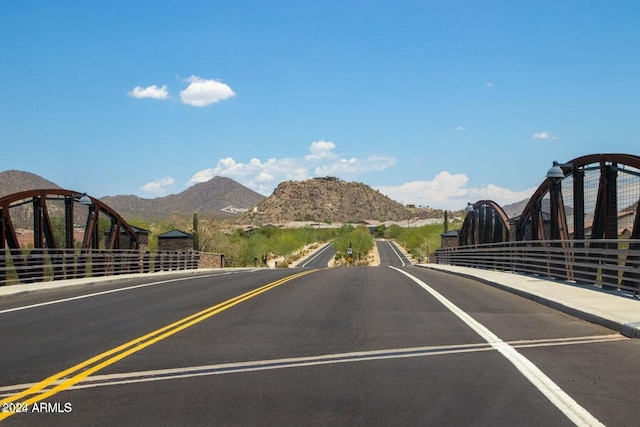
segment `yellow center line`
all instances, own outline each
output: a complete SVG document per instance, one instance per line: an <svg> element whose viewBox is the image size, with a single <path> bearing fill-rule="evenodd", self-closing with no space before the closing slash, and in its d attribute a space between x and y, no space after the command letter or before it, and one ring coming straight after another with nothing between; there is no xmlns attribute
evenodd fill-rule
<svg viewBox="0 0 640 427"><path fill-rule="evenodd" d="M318 270L308 270L284 278L247 292L182 319L89 359L51 376L29 388L21 392L1 400L0 404L15 402L29 396L34 396L22 402L28 405L38 402L65 390L81 381L90 375L124 358L213 316L232 307L274 288L297 278L311 273ZM0 420L7 418L14 413L8 412L0 413ZM49 386L63 379L64 380L51 389L44 390Z"/></svg>

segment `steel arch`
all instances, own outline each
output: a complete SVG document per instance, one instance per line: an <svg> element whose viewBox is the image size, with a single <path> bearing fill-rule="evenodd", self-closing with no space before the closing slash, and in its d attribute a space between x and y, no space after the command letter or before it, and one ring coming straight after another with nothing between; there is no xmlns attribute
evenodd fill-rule
<svg viewBox="0 0 640 427"><path fill-rule="evenodd" d="M566 247L572 239L575 247L584 247L610 249L617 249L618 245L612 242L622 236L639 242L627 245L630 251L640 251L640 156L625 154L593 154L580 157L559 165L565 177L547 177L541 184L530 199L515 226L516 240L551 241L553 246ZM625 267L630 266L639 256L632 254L623 259L616 258L594 259L592 270L601 268L607 287L616 288L621 280L625 284L627 279L638 274L631 271L626 271L620 279L605 269L607 263L624 263ZM572 261L569 255L564 255L567 261L566 272L551 272L555 277L564 277L570 280L581 280L583 275L571 267ZM565 192L570 193L572 200L568 206L565 202ZM567 207L572 207L571 221L568 220ZM543 211L546 207L543 202L548 197L548 213ZM562 185L568 178L570 185Z"/></svg>
<svg viewBox="0 0 640 427"><path fill-rule="evenodd" d="M480 200L472 205L473 210L468 212L466 216L459 234L459 245L462 246L486 243L496 243L509 241L510 235L510 227L508 217L502 208L496 202L489 200Z"/></svg>
<svg viewBox="0 0 640 427"><path fill-rule="evenodd" d="M552 240L585 239L588 233L590 239L617 239L620 208L619 191L623 190L618 183L619 173L630 174L640 178L640 156L625 154L593 154L580 157L559 165L565 176L561 178L546 178L537 189L529 200L515 226L515 240ZM585 173L595 171L599 174L596 199L588 202L594 204L593 215L585 215ZM572 177L573 216L573 224L568 224L563 193L562 181ZM633 225L630 234L630 239L640 239L640 229L639 200L634 198ZM549 201L548 212L543 212L543 201L547 196ZM592 216L593 220L591 224L586 219ZM590 233L585 232L591 227Z"/></svg>
<svg viewBox="0 0 640 427"><path fill-rule="evenodd" d="M33 248L53 249L74 248L74 217L75 205L80 203L80 198L85 194L70 190L60 189L40 189L23 191L5 196L0 198L0 250L7 249L21 249L18 237L11 214L12 208L32 204L27 210L32 214L33 233ZM110 220L110 231L104 245L104 249L130 249L138 247L138 236L127 222L116 212L107 205L93 197L87 196L92 203L88 206L88 212L85 224L81 247L85 249L100 249L100 239L99 220L103 215ZM65 243L57 242L47 201L62 200L64 204L64 227Z"/></svg>

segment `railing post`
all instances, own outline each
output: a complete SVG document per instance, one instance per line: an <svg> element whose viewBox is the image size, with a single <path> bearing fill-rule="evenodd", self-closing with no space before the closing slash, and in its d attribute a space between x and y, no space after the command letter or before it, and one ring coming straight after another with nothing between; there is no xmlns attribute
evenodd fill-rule
<svg viewBox="0 0 640 427"><path fill-rule="evenodd" d="M0 249L0 286L5 286L6 284L7 277L6 270L6 252L3 246Z"/></svg>
<svg viewBox="0 0 640 427"><path fill-rule="evenodd" d="M618 280L618 269L617 267L619 264L617 252L618 246L617 242L610 241L604 244L606 253L602 261L603 266L602 271L602 289L616 289L619 287ZM616 266L615 268L611 268L612 264Z"/></svg>
<svg viewBox="0 0 640 427"><path fill-rule="evenodd" d="M143 253L142 262L142 269L143 273L147 273L150 272L150 262L151 260L150 253L148 250Z"/></svg>

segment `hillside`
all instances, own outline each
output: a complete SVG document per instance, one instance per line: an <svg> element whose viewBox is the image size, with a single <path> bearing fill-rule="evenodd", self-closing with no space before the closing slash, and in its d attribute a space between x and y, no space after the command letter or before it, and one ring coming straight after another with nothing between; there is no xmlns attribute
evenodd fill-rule
<svg viewBox="0 0 640 427"><path fill-rule="evenodd" d="M503 206L502 207L505 212L509 218L513 218L521 215L526 206L530 199L526 199L519 202ZM551 212L550 202L549 198L544 198L542 202L541 208L543 212L547 213ZM565 205L565 213L568 215L572 215L574 210L572 206Z"/></svg>
<svg viewBox="0 0 640 427"><path fill-rule="evenodd" d="M22 191L40 189L62 188L57 185L35 174L29 172L14 170L9 170L7 171L0 172L0 197Z"/></svg>
<svg viewBox="0 0 640 427"><path fill-rule="evenodd" d="M528 204L529 199L526 199L521 201L503 206L502 207L505 212L509 218L512 218L520 215L526 206L527 202Z"/></svg>
<svg viewBox="0 0 640 427"><path fill-rule="evenodd" d="M266 197L253 191L231 179L222 177L215 177L209 181L197 184L180 193L153 199L147 199L132 195L108 196L100 199L126 219L131 219L136 217L149 218L159 218L174 214L184 214L191 215L196 211L208 215L213 215L217 217L236 217L253 208ZM0 172L0 197L17 192L34 189L48 189L61 187L33 173L14 170Z"/></svg>
<svg viewBox="0 0 640 427"><path fill-rule="evenodd" d="M180 193L152 199L147 199L132 195L109 196L99 199L127 218L138 217L155 218L177 213L191 214L196 211L206 214L212 214L219 217L233 217L252 209L266 197L244 186L229 178L217 176L206 182L197 184Z"/></svg>
<svg viewBox="0 0 640 427"><path fill-rule="evenodd" d="M237 222L252 223L257 225L271 223L279 223L291 221L344 222L357 222L363 220L400 220L408 218L411 214L404 206L366 185L361 183L347 182L336 178L328 177L311 179L304 181L289 181L279 184L271 196L261 202L257 208L257 212L250 212L242 216Z"/></svg>

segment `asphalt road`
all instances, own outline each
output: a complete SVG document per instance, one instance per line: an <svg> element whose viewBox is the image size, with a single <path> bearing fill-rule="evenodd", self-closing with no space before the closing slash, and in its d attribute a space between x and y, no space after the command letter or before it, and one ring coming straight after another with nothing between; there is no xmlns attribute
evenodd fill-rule
<svg viewBox="0 0 640 427"><path fill-rule="evenodd" d="M298 267L305 268L303 267L312 268L322 268L327 267L332 258L335 256L335 249L332 243L328 243L323 246L318 250L314 253L298 264Z"/></svg>
<svg viewBox="0 0 640 427"><path fill-rule="evenodd" d="M5 409L27 409L4 419L6 425L483 425L544 425L636 425L640 414L640 342L474 281L412 266L387 242L378 242L380 267L303 268L226 272L154 282L140 281L21 295L0 299L0 394Z"/></svg>

